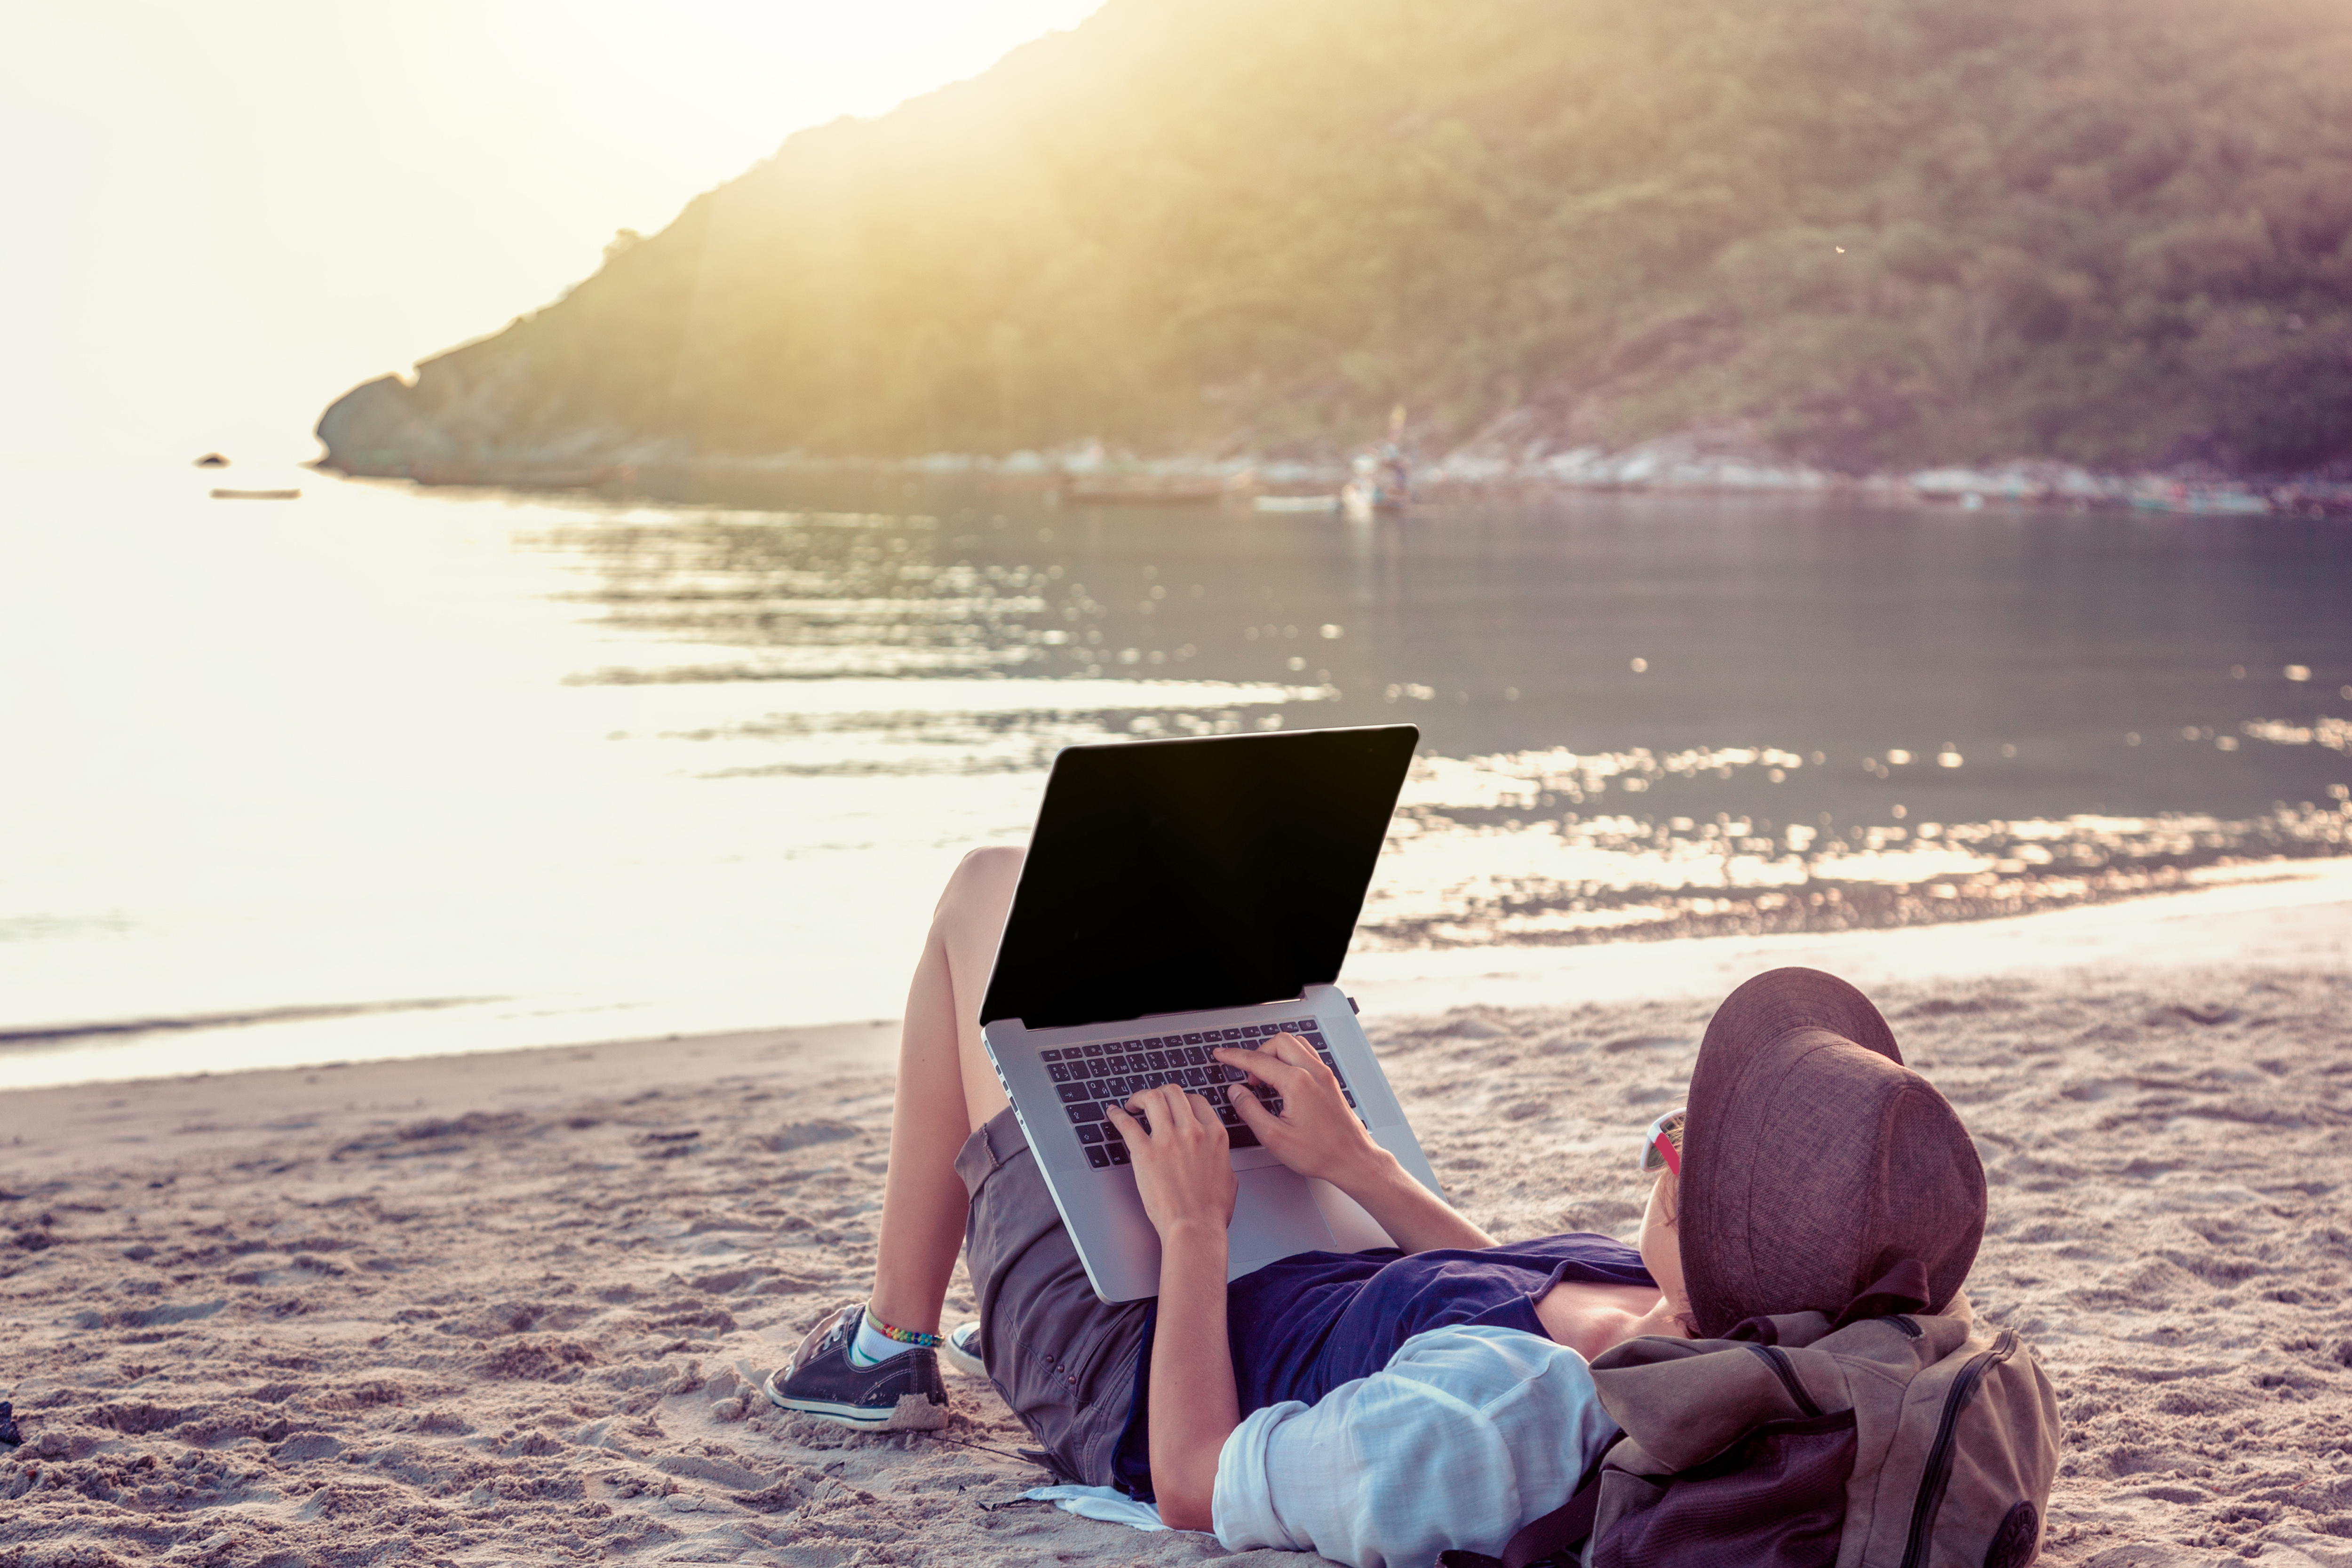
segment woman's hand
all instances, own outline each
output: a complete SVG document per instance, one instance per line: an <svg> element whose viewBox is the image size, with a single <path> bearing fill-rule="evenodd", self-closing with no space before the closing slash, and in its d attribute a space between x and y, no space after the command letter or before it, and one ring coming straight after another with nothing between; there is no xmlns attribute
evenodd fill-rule
<svg viewBox="0 0 2352 1568"><path fill-rule="evenodd" d="M1218 1048L1215 1058L1272 1089L1285 1103L1281 1115L1268 1111L1247 1084L1227 1086L1228 1100L1260 1142L1294 1172L1329 1182L1362 1207L1404 1253L1440 1248L1481 1249L1496 1246L1494 1238L1408 1174L1395 1157L1377 1143L1347 1102L1335 1078L1307 1042L1287 1034L1275 1036L1258 1049Z"/></svg>
<svg viewBox="0 0 2352 1568"><path fill-rule="evenodd" d="M1226 1098L1261 1143L1297 1174L1327 1180L1344 1190L1364 1184L1391 1160L1374 1142L1345 1099L1336 1078L1304 1040L1288 1033L1273 1036L1258 1048L1219 1047L1212 1053L1218 1061L1250 1074L1249 1083L1226 1085ZM1285 1102L1280 1116L1265 1109L1251 1084L1265 1084Z"/></svg>
<svg viewBox="0 0 2352 1568"><path fill-rule="evenodd" d="M1139 1091L1127 1102L1138 1115L1116 1105L1107 1107L1108 1115L1128 1144L1139 1194L1149 1216L1163 1239L1186 1222L1211 1226L1221 1236L1230 1225L1238 1188L1225 1131L1207 1101L1171 1084ZM1137 1115L1149 1119L1148 1132Z"/></svg>

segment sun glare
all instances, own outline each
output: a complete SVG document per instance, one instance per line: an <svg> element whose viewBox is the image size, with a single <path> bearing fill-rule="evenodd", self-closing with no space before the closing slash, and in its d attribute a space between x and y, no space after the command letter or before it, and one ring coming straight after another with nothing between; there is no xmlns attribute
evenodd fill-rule
<svg viewBox="0 0 2352 1568"><path fill-rule="evenodd" d="M993 5L919 0L855 5L749 0L682 0L658 6L633 0L511 0L499 21L515 53L536 55L546 78L583 115L602 116L687 158L719 154L731 172L772 150L786 131L843 115L871 116L945 83L976 74L1021 41L1075 25L1098 7L1102 0L1001 0Z"/></svg>
<svg viewBox="0 0 2352 1568"><path fill-rule="evenodd" d="M797 130L846 115L870 115L986 68L1024 41L1082 22L1102 0L868 0L856 5L795 0L412 0L398 12L253 0L205 8L134 0L118 7L46 7L27 14L0 58L0 142L17 150L11 223L44 241L0 250L0 339L12 370L0 390L0 453L19 458L167 456L220 447L248 456L308 457L317 411L346 387L500 326L589 274L617 228L658 231L696 195L742 173Z"/></svg>

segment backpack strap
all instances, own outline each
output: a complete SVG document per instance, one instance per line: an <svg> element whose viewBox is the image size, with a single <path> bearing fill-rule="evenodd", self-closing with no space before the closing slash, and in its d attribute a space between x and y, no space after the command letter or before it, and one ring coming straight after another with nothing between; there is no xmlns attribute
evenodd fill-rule
<svg viewBox="0 0 2352 1568"><path fill-rule="evenodd" d="M1439 1560L1442 1568L1530 1568L1555 1557L1565 1557L1591 1533L1600 1501L1601 1468L1610 1450L1625 1437L1621 1430L1592 1459L1567 1503L1524 1525L1510 1537L1500 1558L1460 1549L1443 1552Z"/></svg>

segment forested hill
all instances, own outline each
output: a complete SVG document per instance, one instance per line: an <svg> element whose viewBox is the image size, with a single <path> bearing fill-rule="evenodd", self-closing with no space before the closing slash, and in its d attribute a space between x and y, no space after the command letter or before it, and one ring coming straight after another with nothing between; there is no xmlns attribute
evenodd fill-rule
<svg viewBox="0 0 2352 1568"><path fill-rule="evenodd" d="M1848 470L2024 455L2125 467L2196 453L2235 468L2287 468L2352 456L2352 5L2326 0L1114 0L1088 22L884 117L808 131L648 238L617 240L602 268L552 307L344 400L321 426L338 461L386 470L434 455L611 454L658 440L690 454L1001 452L1092 437L1143 452L1323 450L1374 434L1402 402L1424 451L1500 428L1517 444L1624 443L1679 428L1739 427L1790 454Z"/></svg>

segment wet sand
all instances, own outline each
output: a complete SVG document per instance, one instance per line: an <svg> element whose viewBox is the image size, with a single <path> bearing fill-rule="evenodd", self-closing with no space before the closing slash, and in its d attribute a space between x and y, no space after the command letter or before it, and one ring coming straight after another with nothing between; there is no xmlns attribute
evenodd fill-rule
<svg viewBox="0 0 2352 1568"><path fill-rule="evenodd" d="M0 1373L27 1440L0 1464L0 1563L731 1561L802 1564L1186 1563L1222 1553L1206 1536L1143 1534L1019 1500L1042 1475L1016 1453L1028 1440L982 1382L950 1375L956 1415L942 1437L866 1437L779 1415L746 1394L810 1322L866 1284L888 1131L890 1026L856 1026L18 1092L0 1104ZM1630 1152L1639 1125L1679 1096L1711 1003L1740 974L1780 962L1815 962L1861 981L1972 1126L1992 1182L1992 1224L1969 1289L1981 1312L2022 1331L2059 1386L2067 1446L2043 1561L2115 1568L2242 1562L2352 1568L2352 981L2343 963L2352 903L2319 894L2138 906L1935 931L1857 933L1793 953L1755 942L1579 952L1548 973L1365 975L1366 1019L1443 1178L1466 1212L1507 1238L1573 1228L1629 1235L1640 1199Z"/></svg>

